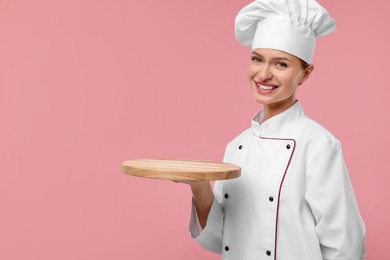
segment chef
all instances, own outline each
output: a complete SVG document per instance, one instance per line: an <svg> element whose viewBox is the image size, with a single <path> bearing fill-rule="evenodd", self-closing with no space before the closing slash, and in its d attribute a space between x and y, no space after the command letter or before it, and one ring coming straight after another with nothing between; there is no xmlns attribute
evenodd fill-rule
<svg viewBox="0 0 390 260"><path fill-rule="evenodd" d="M213 191L208 181L189 182L193 195L193 204L190 225L190 234L203 248L222 255L223 260L266 260L270 259L287 260L360 260L365 258L365 226L360 214L353 190L344 161L340 142L326 129L305 115L301 104L296 97L296 89L308 79L314 68L312 61L316 38L334 31L335 23L326 10L314 0L257 0L242 9L236 17L235 26L236 37L240 43L251 47L248 75L249 85L256 101L262 105L262 109L252 119L251 126L228 144L225 152L224 161L241 166L241 178L216 182Z"/></svg>

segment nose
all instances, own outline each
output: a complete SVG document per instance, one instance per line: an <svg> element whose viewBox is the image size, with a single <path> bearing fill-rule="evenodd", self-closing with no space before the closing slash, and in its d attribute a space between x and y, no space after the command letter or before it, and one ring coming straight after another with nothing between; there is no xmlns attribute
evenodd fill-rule
<svg viewBox="0 0 390 260"><path fill-rule="evenodd" d="M268 81L272 79L272 74L270 66L267 64L263 65L265 66L261 66L261 67L257 73L259 80L264 81Z"/></svg>

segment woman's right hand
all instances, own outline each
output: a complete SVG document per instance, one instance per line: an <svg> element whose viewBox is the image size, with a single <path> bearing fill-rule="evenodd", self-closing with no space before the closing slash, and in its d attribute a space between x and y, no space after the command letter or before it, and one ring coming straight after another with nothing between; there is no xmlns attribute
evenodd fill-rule
<svg viewBox="0 0 390 260"><path fill-rule="evenodd" d="M180 181L174 181L172 182L178 183L182 183L186 184L190 186L192 191L196 191L200 189L204 189L211 186L209 181L205 181L201 180L198 181L194 180L182 180Z"/></svg>

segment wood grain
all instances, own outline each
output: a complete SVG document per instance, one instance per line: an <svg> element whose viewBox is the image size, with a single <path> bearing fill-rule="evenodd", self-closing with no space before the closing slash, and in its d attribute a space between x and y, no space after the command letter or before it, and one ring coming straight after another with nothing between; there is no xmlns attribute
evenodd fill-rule
<svg viewBox="0 0 390 260"><path fill-rule="evenodd" d="M147 178L173 180L177 181L200 180L225 180L239 177L241 170L239 166L231 164L218 162L195 161L191 160L178 160L156 159L140 159L138 160L130 160L122 162L122 172L129 175Z"/></svg>

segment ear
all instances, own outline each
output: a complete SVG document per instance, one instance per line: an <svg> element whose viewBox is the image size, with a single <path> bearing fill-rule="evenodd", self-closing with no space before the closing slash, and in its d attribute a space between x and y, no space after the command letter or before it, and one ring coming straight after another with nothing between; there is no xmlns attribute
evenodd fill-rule
<svg viewBox="0 0 390 260"><path fill-rule="evenodd" d="M302 76L302 78L299 83L299 85L303 84L310 76L312 72L314 69L314 65L312 64L310 64L305 70Z"/></svg>

